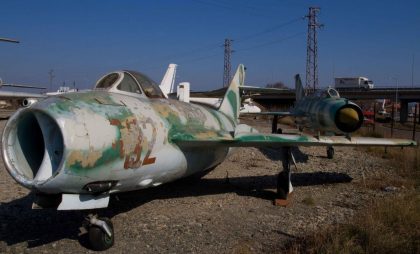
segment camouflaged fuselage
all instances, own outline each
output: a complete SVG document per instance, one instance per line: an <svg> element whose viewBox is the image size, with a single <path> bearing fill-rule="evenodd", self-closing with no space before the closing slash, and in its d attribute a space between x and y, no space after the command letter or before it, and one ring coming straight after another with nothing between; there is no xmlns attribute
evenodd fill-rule
<svg viewBox="0 0 420 254"><path fill-rule="evenodd" d="M90 91L88 92L70 93L45 99L32 107L18 111L9 121L5 128L3 138L3 156L9 172L21 184L29 188L48 193L84 193L83 187L88 183L106 181L115 181L116 185L111 192L125 191L155 186L211 168L222 162L228 153L229 147L191 149L187 148L183 149L173 143L170 139L183 137L191 140L203 138L219 140L225 138L229 139L235 128L235 123L221 112L205 107L173 100L141 98L102 91ZM36 150L42 150L43 156Z"/></svg>
<svg viewBox="0 0 420 254"><path fill-rule="evenodd" d="M337 118L340 110L346 108L351 108L358 114L359 122L353 127L354 131L361 127L363 120L362 110L354 103L344 98L321 98L314 96L309 96L297 102L291 114L295 117L295 121L297 125L303 128L311 129L315 131L328 132L339 134L343 133L352 132L352 131L344 131Z"/></svg>

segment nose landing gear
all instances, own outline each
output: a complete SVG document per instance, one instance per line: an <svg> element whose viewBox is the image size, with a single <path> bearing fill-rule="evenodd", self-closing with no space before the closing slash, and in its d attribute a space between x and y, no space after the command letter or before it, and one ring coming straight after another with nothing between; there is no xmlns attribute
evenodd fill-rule
<svg viewBox="0 0 420 254"><path fill-rule="evenodd" d="M327 146L327 158L329 159L333 159L334 155L334 148L331 146Z"/></svg>
<svg viewBox="0 0 420 254"><path fill-rule="evenodd" d="M114 242L114 236L113 225L110 219L105 217L98 218L97 215L90 215L86 219L84 226L88 232L89 240L90 247L94 250L98 251L102 251L108 249L113 246Z"/></svg>

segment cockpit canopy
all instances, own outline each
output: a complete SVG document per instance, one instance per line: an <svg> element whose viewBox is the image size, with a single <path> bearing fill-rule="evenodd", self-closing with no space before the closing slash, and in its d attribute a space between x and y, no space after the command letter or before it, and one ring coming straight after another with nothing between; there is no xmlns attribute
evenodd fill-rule
<svg viewBox="0 0 420 254"><path fill-rule="evenodd" d="M325 98L340 98L338 91L333 88L330 88L330 87L325 90L318 90L315 94L316 97Z"/></svg>
<svg viewBox="0 0 420 254"><path fill-rule="evenodd" d="M155 82L145 75L138 72L132 71L118 71L106 75L97 81L94 90L106 90L112 92L134 95L144 95L150 98L165 98L162 92L159 87Z"/></svg>

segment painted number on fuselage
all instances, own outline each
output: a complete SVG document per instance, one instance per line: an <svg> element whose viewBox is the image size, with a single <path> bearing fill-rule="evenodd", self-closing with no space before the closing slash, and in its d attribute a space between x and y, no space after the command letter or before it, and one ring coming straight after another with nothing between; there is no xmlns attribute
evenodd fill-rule
<svg viewBox="0 0 420 254"><path fill-rule="evenodd" d="M156 132L155 128L151 122L147 121L143 123L143 129L147 128L146 127L146 123L151 123L153 130L152 140L149 142L145 137L142 130L135 117L129 117L123 120L115 119L110 119L110 124L118 127L120 134L120 139L115 143L113 145L114 148L119 148L120 157L124 159L124 169L135 169L141 167L142 165L146 165L155 163L156 157L150 157L156 138ZM142 162L141 158L142 152L146 152L146 154ZM146 151L142 150L147 149Z"/></svg>

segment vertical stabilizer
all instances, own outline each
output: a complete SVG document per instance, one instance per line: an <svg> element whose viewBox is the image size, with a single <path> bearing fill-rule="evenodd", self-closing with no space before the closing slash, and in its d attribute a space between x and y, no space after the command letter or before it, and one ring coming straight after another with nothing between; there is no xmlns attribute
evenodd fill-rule
<svg viewBox="0 0 420 254"><path fill-rule="evenodd" d="M295 90L296 98L296 102L302 99L305 95L304 90L303 88L301 79L299 74L296 74L295 77Z"/></svg>
<svg viewBox="0 0 420 254"><path fill-rule="evenodd" d="M223 112L225 114L230 117L236 122L237 122L239 116L239 112L241 103L240 93L239 90L239 86L242 86L244 83L245 74L245 70L244 65L240 64L238 67L236 72L226 92L222 102L219 108L219 111Z"/></svg>
<svg viewBox="0 0 420 254"><path fill-rule="evenodd" d="M169 64L168 68L159 86L162 91L167 98L168 94L174 92L175 88L175 79L177 66L178 65L170 63L172 64Z"/></svg>

